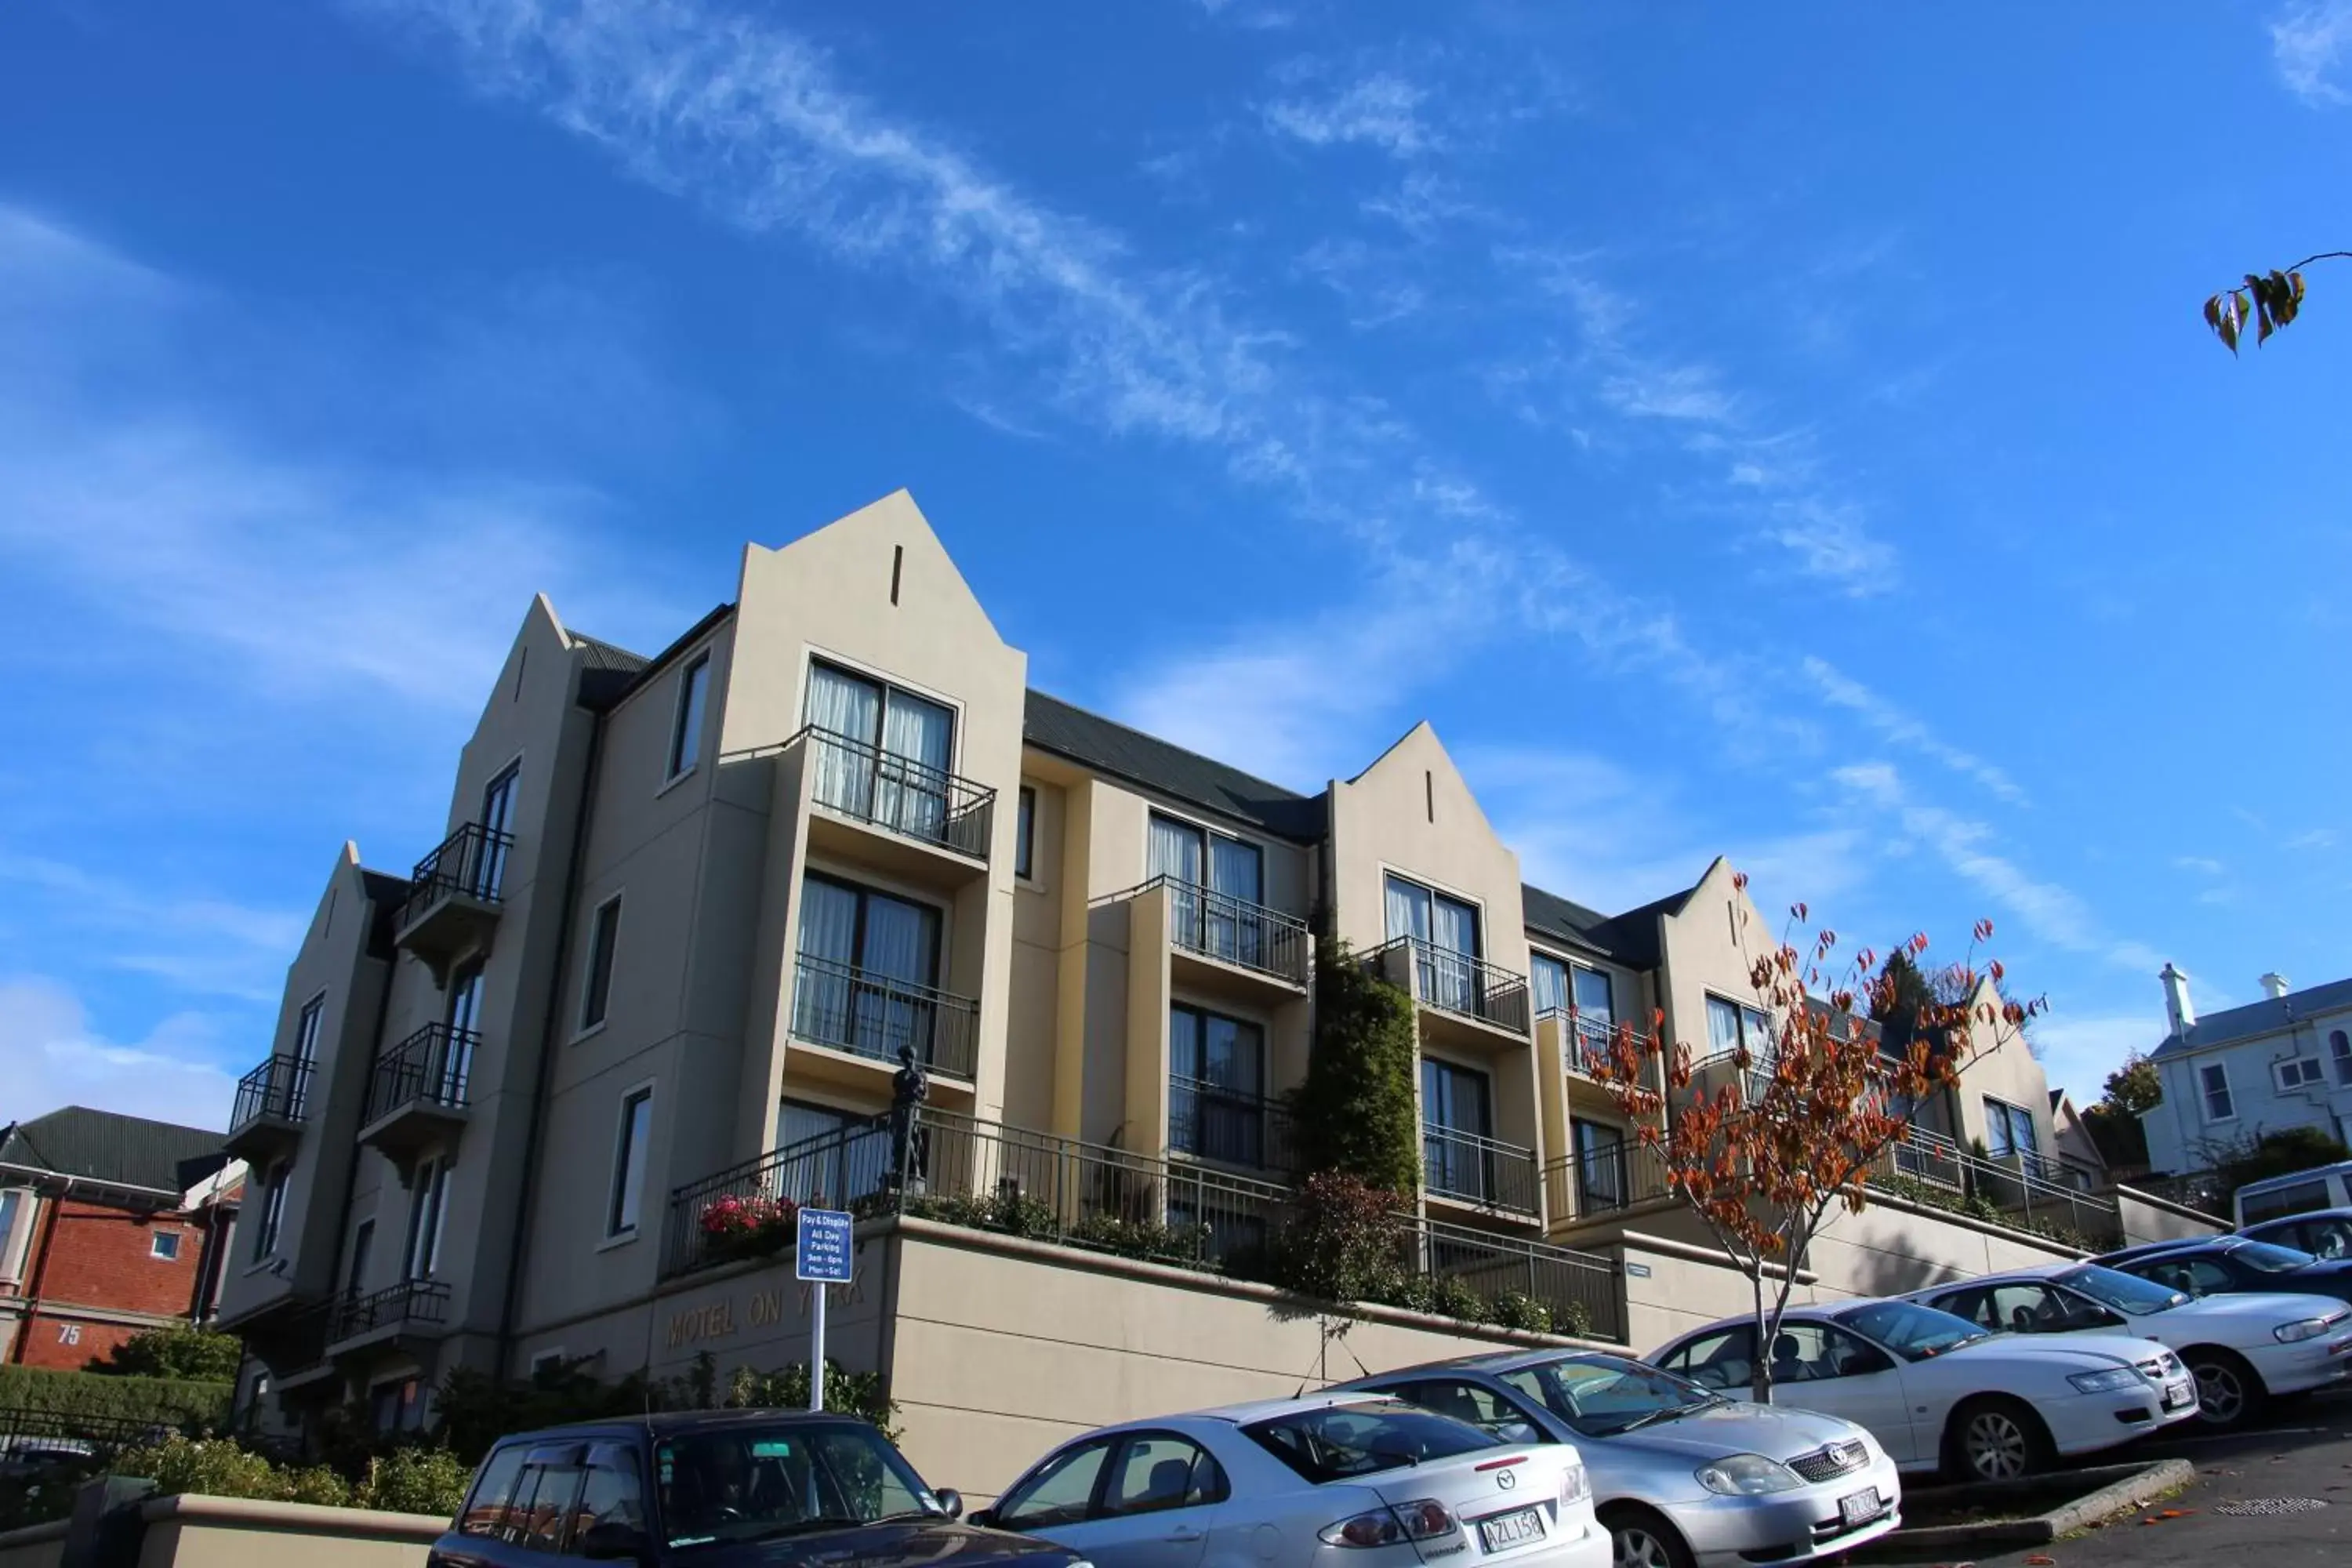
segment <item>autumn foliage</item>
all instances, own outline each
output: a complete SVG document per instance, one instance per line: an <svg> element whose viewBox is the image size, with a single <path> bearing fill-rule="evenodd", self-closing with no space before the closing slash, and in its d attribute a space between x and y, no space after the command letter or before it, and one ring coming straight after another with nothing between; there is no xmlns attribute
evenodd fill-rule
<svg viewBox="0 0 2352 1568"><path fill-rule="evenodd" d="M2209 327L2234 356L2247 324L2254 325L2258 347L2275 331L2291 323L2299 313L2306 290L2302 269L2316 260L2352 258L2352 252L2334 251L2309 256L2287 268L2244 275L2242 285L2215 293L2204 302L2203 316Z"/></svg>
<svg viewBox="0 0 2352 1568"><path fill-rule="evenodd" d="M1659 1157L1670 1190L1695 1210L1752 1282L1757 1310L1754 1397L1769 1400L1769 1352L1806 1249L1836 1207L1858 1212L1867 1205L1869 1182L1912 1128L1908 1109L1951 1087L1973 1059L2021 1038L2022 1026L2045 1005L1999 998L2000 963L1975 968L1976 948L1992 935L1990 921L1979 921L1969 953L1931 995L1914 994L1912 1028L1890 1032L1908 1044L1887 1047L1871 1016L1890 1016L1895 988L1879 955L1865 948L1840 963L1834 931L1816 930L1804 948L1789 939L1752 961L1750 977L1758 1005L1773 1018L1773 1036L1761 1051L1747 1046L1700 1062L1687 1044L1665 1045L1662 1015L1648 1033L1621 1024L1608 1051L1596 1054L1591 1070ZM1920 933L1904 945L1914 963L1927 952L1929 939ZM1790 933L1803 930L1808 910L1792 909Z"/></svg>

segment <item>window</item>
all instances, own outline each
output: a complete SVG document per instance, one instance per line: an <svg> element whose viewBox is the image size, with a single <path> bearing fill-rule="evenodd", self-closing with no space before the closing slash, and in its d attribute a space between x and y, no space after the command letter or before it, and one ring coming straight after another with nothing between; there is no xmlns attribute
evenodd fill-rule
<svg viewBox="0 0 2352 1568"><path fill-rule="evenodd" d="M23 1193L21 1189L0 1191L0 1280L13 1279L16 1268L15 1259L14 1235L18 1216L23 1206Z"/></svg>
<svg viewBox="0 0 2352 1568"><path fill-rule="evenodd" d="M1496 1197L1489 1089L1486 1074L1425 1056L1422 1062L1422 1110L1423 1123L1423 1158L1427 1184L1433 1191L1481 1202Z"/></svg>
<svg viewBox="0 0 2352 1568"><path fill-rule="evenodd" d="M513 1499L526 1450L520 1445L510 1445L494 1451L483 1467L455 1522L458 1534L480 1537L497 1537L502 1535L509 1502Z"/></svg>
<svg viewBox="0 0 2352 1568"><path fill-rule="evenodd" d="M1862 1340L1822 1322L1784 1322L1773 1342L1770 1379L1776 1384L1828 1380L1888 1370L1888 1359Z"/></svg>
<svg viewBox="0 0 2352 1568"><path fill-rule="evenodd" d="M1213 1458L1192 1442L1170 1433L1143 1433L1128 1436L1108 1473L1098 1512L1109 1517L1142 1514L1214 1503L1223 1500L1228 1490L1223 1472Z"/></svg>
<svg viewBox="0 0 2352 1568"><path fill-rule="evenodd" d="M1975 1290L1965 1312L1957 1305L1941 1307L1990 1332L2068 1332L2095 1328L2122 1328L2126 1322L2120 1316L2083 1297L2042 1284L2019 1281Z"/></svg>
<svg viewBox="0 0 2352 1568"><path fill-rule="evenodd" d="M601 1026L606 1019L622 907L622 895L615 894L598 906L593 913L585 979L580 1014L580 1028L583 1032Z"/></svg>
<svg viewBox="0 0 2352 1568"><path fill-rule="evenodd" d="M1477 1016L1484 994L1479 919L1477 907L1392 874L1386 878L1384 905L1387 939L1413 938L1421 1000L1446 1010Z"/></svg>
<svg viewBox="0 0 2352 1568"><path fill-rule="evenodd" d="M480 823L486 834L472 889L480 897L497 898L501 890L504 862L509 847L506 839L512 830L520 763L516 762L500 772L485 789Z"/></svg>
<svg viewBox="0 0 2352 1568"><path fill-rule="evenodd" d="M372 1250L375 1221L371 1218L362 1221L355 1228L347 1277L346 1289L348 1296L356 1297L361 1294L366 1279L370 1254Z"/></svg>
<svg viewBox="0 0 2352 1568"><path fill-rule="evenodd" d="M2339 1087L2352 1087L2352 1035L2342 1029L2332 1030L2328 1037L2336 1081Z"/></svg>
<svg viewBox="0 0 2352 1568"><path fill-rule="evenodd" d="M1028 1531L1077 1523L1087 1517L1113 1439L1106 1438L1081 1443L1050 1458L1027 1479L1018 1484L995 1510L995 1522L1008 1529Z"/></svg>
<svg viewBox="0 0 2352 1568"><path fill-rule="evenodd" d="M1531 952L1531 975L1532 997L1537 1016L1566 1015L1570 1008L1570 966L1562 961L1539 952Z"/></svg>
<svg viewBox="0 0 2352 1568"><path fill-rule="evenodd" d="M640 1219L640 1190L648 1156L652 1089L646 1087L629 1093L622 1104L606 1231L608 1237L635 1234Z"/></svg>
<svg viewBox="0 0 2352 1568"><path fill-rule="evenodd" d="M793 1007L793 1032L804 1039L885 1060L895 1058L902 1046L912 1047L919 1060L929 1060L941 1009L936 987L940 954L942 919L937 908L810 872L804 879L799 922L799 958Z"/></svg>
<svg viewBox="0 0 2352 1568"><path fill-rule="evenodd" d="M1623 1207L1629 1200L1626 1175L1624 1133L1619 1128L1577 1119L1571 1121L1571 1133L1576 1157L1576 1197L1579 1213L1593 1213Z"/></svg>
<svg viewBox="0 0 2352 1568"><path fill-rule="evenodd" d="M1772 1060L1775 1049L1774 1031L1769 1016L1757 1008L1738 1004L1711 994L1706 998L1709 1056L1727 1056L1744 1048L1758 1066Z"/></svg>
<svg viewBox="0 0 2352 1568"><path fill-rule="evenodd" d="M602 1524L642 1531L646 1527L643 1484L636 1454L630 1447L615 1443L601 1443L591 1447L578 1509L577 1534Z"/></svg>
<svg viewBox="0 0 2352 1568"><path fill-rule="evenodd" d="M323 993L305 1004L298 1018L292 1054L299 1063L308 1065L315 1062L322 1015L324 997Z"/></svg>
<svg viewBox="0 0 2352 1568"><path fill-rule="evenodd" d="M1313 1485L1361 1477L1498 1446L1492 1436L1455 1421L1394 1401L1319 1406L1257 1422L1241 1429L1247 1436Z"/></svg>
<svg viewBox="0 0 2352 1568"><path fill-rule="evenodd" d="M1696 1335L1660 1360L1661 1366L1679 1373L1702 1385L1716 1390L1749 1388L1752 1384L1755 1334L1752 1325L1743 1324Z"/></svg>
<svg viewBox="0 0 2352 1568"><path fill-rule="evenodd" d="M835 1206L880 1190L890 1173L891 1143L887 1121L871 1116L785 1100L779 1110L777 1145L801 1151L793 1161L783 1163L774 1178L782 1184L778 1195L803 1204L821 1199Z"/></svg>
<svg viewBox="0 0 2352 1568"><path fill-rule="evenodd" d="M1257 846L1156 813L1150 815L1148 874L1171 883L1170 908L1172 940L1187 949L1249 966L1264 963L1268 931L1260 912L1264 897L1263 853Z"/></svg>
<svg viewBox="0 0 2352 1568"><path fill-rule="evenodd" d="M174 1263L180 1256L181 1236L178 1232L157 1231L151 1235L151 1258Z"/></svg>
<svg viewBox="0 0 2352 1568"><path fill-rule="evenodd" d="M1986 1115L1988 1155L1996 1162L2016 1159L2031 1163L2039 1155L2039 1146L2032 1116L2026 1110L1986 1095L1983 1101Z"/></svg>
<svg viewBox="0 0 2352 1568"><path fill-rule="evenodd" d="M821 661L812 661L803 722L847 743L819 745L815 798L821 804L917 837L939 840L946 831L954 719L952 710L893 686L862 677Z"/></svg>
<svg viewBox="0 0 2352 1568"><path fill-rule="evenodd" d="M568 1527L572 1522L584 1474L579 1447L534 1450L517 1486L505 1532L506 1540L523 1548L552 1552L562 1551Z"/></svg>
<svg viewBox="0 0 2352 1568"><path fill-rule="evenodd" d="M2325 1179L2280 1186L2250 1188L2241 1193L2236 1201L2243 1223L2250 1224L2274 1217L2325 1208L2333 1201L2328 1182Z"/></svg>
<svg viewBox="0 0 2352 1568"><path fill-rule="evenodd" d="M2213 1062L2200 1067L2199 1076L2207 1121L2222 1121L2235 1119L2234 1105L2224 1062Z"/></svg>
<svg viewBox="0 0 2352 1568"><path fill-rule="evenodd" d="M290 1163L282 1161L270 1166L262 1183L258 1224L255 1226L252 1257L257 1262L268 1258L276 1252L284 1211Z"/></svg>
<svg viewBox="0 0 2352 1568"><path fill-rule="evenodd" d="M430 1279L436 1272L448 1194L449 1162L445 1156L421 1162L413 1175L410 1192L410 1211L404 1258L404 1280Z"/></svg>
<svg viewBox="0 0 2352 1568"><path fill-rule="evenodd" d="M1266 1109L1264 1098L1264 1037L1260 1026L1185 1005L1171 1005L1170 1031L1171 1070L1170 1139L1172 1147L1202 1157L1258 1168L1266 1168Z"/></svg>
<svg viewBox="0 0 2352 1568"><path fill-rule="evenodd" d="M2284 1228L2284 1233L2269 1237L2302 1249L2321 1259L2333 1261L2352 1258L2352 1223L2343 1217L2332 1215L2296 1223Z"/></svg>
<svg viewBox="0 0 2352 1568"><path fill-rule="evenodd" d="M673 780L692 770L698 760L710 658L707 652L697 657L681 673L665 781Z"/></svg>
<svg viewBox="0 0 2352 1568"><path fill-rule="evenodd" d="M1014 869L1016 877L1023 879L1034 879L1034 839L1035 824L1036 796L1034 787L1024 785L1018 790L1017 800Z"/></svg>
<svg viewBox="0 0 2352 1568"><path fill-rule="evenodd" d="M1530 1426L1527 1415L1506 1397L1485 1385L1457 1379L1431 1379L1404 1384L1396 1392L1416 1405L1477 1427L1507 1441L1513 1440L1510 1428Z"/></svg>
<svg viewBox="0 0 2352 1568"><path fill-rule="evenodd" d="M2324 1083L2325 1070L2321 1061L2314 1058L2297 1058L2273 1064L2274 1079L2281 1091L2292 1091L2308 1087L2318 1087Z"/></svg>

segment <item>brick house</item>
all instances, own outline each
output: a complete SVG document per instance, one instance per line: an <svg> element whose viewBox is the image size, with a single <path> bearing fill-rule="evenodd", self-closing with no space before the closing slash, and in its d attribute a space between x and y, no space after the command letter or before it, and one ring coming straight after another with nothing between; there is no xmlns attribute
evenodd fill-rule
<svg viewBox="0 0 2352 1568"><path fill-rule="evenodd" d="M243 1183L244 1166L227 1160L220 1133L79 1107L70 1107L0 1128L0 1361L46 1367L79 1369L142 1330L179 1321L208 1321L213 1315Z"/></svg>

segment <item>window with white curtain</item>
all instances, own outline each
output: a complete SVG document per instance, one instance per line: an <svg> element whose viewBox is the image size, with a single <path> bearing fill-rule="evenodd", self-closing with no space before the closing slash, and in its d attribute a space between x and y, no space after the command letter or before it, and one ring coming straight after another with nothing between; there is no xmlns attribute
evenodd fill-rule
<svg viewBox="0 0 2352 1568"><path fill-rule="evenodd" d="M949 807L948 777L953 756L953 710L890 684L863 677L822 661L812 661L803 722L853 744L819 746L816 794L820 803L919 837L936 837L943 830Z"/></svg>
<svg viewBox="0 0 2352 1568"><path fill-rule="evenodd" d="M1565 962L1537 951L1531 954L1531 984L1536 1016L1565 1014L1570 1008L1570 967Z"/></svg>
<svg viewBox="0 0 2352 1568"><path fill-rule="evenodd" d="M1260 914L1264 891L1263 853L1256 845L1153 812L1150 823L1148 875L1169 880L1173 936L1182 947L1246 964L1260 963L1266 939L1265 921Z"/></svg>
<svg viewBox="0 0 2352 1568"><path fill-rule="evenodd" d="M919 1058L929 1059L935 1010L942 917L936 908L812 872L804 880L799 928L799 967L793 1012L795 1033L805 1039L887 1059L910 1044Z"/></svg>
<svg viewBox="0 0 2352 1568"><path fill-rule="evenodd" d="M1759 1067L1771 1059L1774 1050L1773 1031L1769 1016L1759 1009L1737 1004L1711 994L1706 999L1707 1008L1709 1056L1728 1055L1744 1047Z"/></svg>
<svg viewBox="0 0 2352 1568"><path fill-rule="evenodd" d="M1386 878L1384 900L1387 934L1391 941L1411 936L1421 944L1416 954L1423 1001L1457 1012L1477 1014L1485 987L1477 961L1481 952L1477 907L1392 873Z"/></svg>
<svg viewBox="0 0 2352 1568"><path fill-rule="evenodd" d="M1200 1156L1262 1168L1266 1149L1263 1029L1257 1025L1181 1004L1170 1007L1171 1070L1170 1133L1172 1147Z"/></svg>

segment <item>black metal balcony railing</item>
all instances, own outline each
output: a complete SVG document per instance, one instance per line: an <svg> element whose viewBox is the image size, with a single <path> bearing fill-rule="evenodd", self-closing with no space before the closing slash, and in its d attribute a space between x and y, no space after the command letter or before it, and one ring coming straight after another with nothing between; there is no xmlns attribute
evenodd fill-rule
<svg viewBox="0 0 2352 1568"><path fill-rule="evenodd" d="M1525 1036L1530 1027L1530 996L1527 979L1467 954L1437 946L1418 937L1397 938L1367 954L1368 961L1388 974L1391 954L1409 953L1417 999L1423 1005L1474 1019Z"/></svg>
<svg viewBox="0 0 2352 1568"><path fill-rule="evenodd" d="M1546 1163L1542 1173L1550 1218L1580 1218L1610 1213L1672 1195L1664 1164L1658 1152L1629 1138L1622 1143L1560 1156Z"/></svg>
<svg viewBox="0 0 2352 1568"><path fill-rule="evenodd" d="M277 1054L241 1078L237 1083L229 1128L231 1135L265 1118L288 1122L299 1122L304 1120L314 1064L308 1058L289 1054Z"/></svg>
<svg viewBox="0 0 2352 1568"><path fill-rule="evenodd" d="M1306 984L1311 940L1306 922L1293 916L1237 897L1163 874L1132 890L1139 894L1164 887L1169 899L1170 942L1184 951L1235 965L1295 984Z"/></svg>
<svg viewBox="0 0 2352 1568"><path fill-rule="evenodd" d="M1495 1209L1531 1215L1537 1212L1537 1163L1532 1151L1473 1133L1425 1121L1422 1133L1425 1184L1431 1193Z"/></svg>
<svg viewBox="0 0 2352 1568"><path fill-rule="evenodd" d="M2228 1196L2231 1189L2228 1178L2219 1172L2210 1170L2162 1175L2134 1175L2122 1184L2134 1191L2219 1217L2229 1213Z"/></svg>
<svg viewBox="0 0 2352 1568"><path fill-rule="evenodd" d="M1462 1279L1490 1300L1508 1291L1522 1292L1550 1309L1557 1321L1567 1321L1579 1308L1592 1337L1621 1342L1627 1341L1627 1305L1619 1265L1605 1258L1538 1241L1519 1239L1426 1218L1410 1221L1423 1268L1436 1278Z"/></svg>
<svg viewBox="0 0 2352 1568"><path fill-rule="evenodd" d="M829 810L985 862L988 857L995 790L858 740L813 725L803 731L815 771L814 799Z"/></svg>
<svg viewBox="0 0 2352 1568"><path fill-rule="evenodd" d="M367 1294L348 1296L337 1303L330 1333L330 1343L340 1343L380 1329L415 1326L439 1327L446 1324L451 1294L449 1284L427 1279L412 1279Z"/></svg>
<svg viewBox="0 0 2352 1568"><path fill-rule="evenodd" d="M513 835L468 822L416 863L399 923L407 927L438 899L455 895L494 905L501 900L504 869L514 842Z"/></svg>
<svg viewBox="0 0 2352 1568"><path fill-rule="evenodd" d="M1170 1082L1169 1139L1171 1149L1200 1158L1259 1170L1288 1172L1295 1168L1290 1117L1283 1103L1255 1094L1187 1077L1171 1075Z"/></svg>
<svg viewBox="0 0 2352 1568"><path fill-rule="evenodd" d="M897 1062L902 1047L911 1047L917 1060L936 1070L969 1079L976 1071L977 1002L806 953L797 959L793 1032L802 1039L883 1061Z"/></svg>
<svg viewBox="0 0 2352 1568"><path fill-rule="evenodd" d="M478 1033L434 1023L415 1031L374 1063L363 1120L371 1123L404 1106L422 1101L454 1110L467 1106L470 1069L480 1038Z"/></svg>

